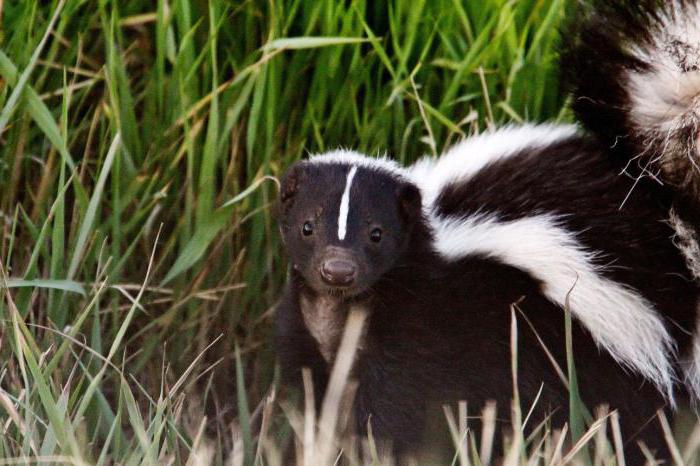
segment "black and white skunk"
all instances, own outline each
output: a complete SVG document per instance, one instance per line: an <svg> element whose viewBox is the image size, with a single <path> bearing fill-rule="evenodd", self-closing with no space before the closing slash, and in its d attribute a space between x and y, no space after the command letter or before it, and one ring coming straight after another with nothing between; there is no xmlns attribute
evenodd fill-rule
<svg viewBox="0 0 700 466"><path fill-rule="evenodd" d="M637 440L663 456L667 454L656 417L657 410L672 408L678 398L699 387L700 345L693 341L699 292L690 257L697 233L684 194L694 193L693 183L676 182L682 170L692 171L692 163L667 172L669 184L660 184L653 178L620 175L620 160L635 160L641 147L663 134L650 120L633 120L646 109L660 117L662 100L647 103L639 96L626 108L611 98L594 109L577 109L589 132L572 127L551 125L508 127L464 141L437 159L426 158L405 169L390 161L339 150L293 164L282 181L280 228L292 267L287 288L277 308L277 350L285 382L300 384L302 367L310 367L318 400L323 396L349 306L364 307L369 315L353 374L358 383L353 412L358 433L365 433L369 422L375 436L391 441L399 456L419 446L429 406L466 399L473 413L491 398L498 402L499 418L507 422L512 395L511 360L511 310L517 302L519 391L524 410L533 406L534 424L548 417L559 426L568 420L568 387L555 367L566 368L564 308L573 315L574 356L582 399L590 409L604 403L619 411L628 453L638 459ZM610 50L636 50L654 42L657 29L637 32L642 42L599 44ZM638 87L612 77L615 96L636 91ZM675 30L672 13L655 11L652 18L666 18L664 33ZM626 136L625 146L611 147L610 138L619 132ZM677 108L696 105L679 93ZM607 62L595 66L625 71L625 66ZM610 53L599 60L616 60L624 55ZM677 137L675 151L691 140ZM596 126L594 112L609 122ZM619 41L637 37L630 32L618 36ZM654 145L658 159L668 153ZM676 33L675 40L698 39ZM587 95L581 81L577 97ZM669 82L658 77L661 88Z"/></svg>

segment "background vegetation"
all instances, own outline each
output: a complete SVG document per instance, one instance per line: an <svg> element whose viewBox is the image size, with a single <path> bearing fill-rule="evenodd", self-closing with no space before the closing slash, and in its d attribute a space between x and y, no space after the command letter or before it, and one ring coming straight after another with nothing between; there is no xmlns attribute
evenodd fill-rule
<svg viewBox="0 0 700 466"><path fill-rule="evenodd" d="M458 139L498 123L562 119L564 102L557 77L557 32L567 7L563 0L416 0L408 1L268 0L229 1L203 0L72 0L0 2L0 397L0 457L83 464L218 464L229 460L275 464L301 421L288 406L282 411L274 400L275 371L270 341L272 308L286 269L272 213L277 179L288 164L310 153L345 145L373 154L386 152L403 162L441 150ZM533 454L543 462L566 454L552 437ZM528 458L524 448L516 443L511 461Z"/></svg>

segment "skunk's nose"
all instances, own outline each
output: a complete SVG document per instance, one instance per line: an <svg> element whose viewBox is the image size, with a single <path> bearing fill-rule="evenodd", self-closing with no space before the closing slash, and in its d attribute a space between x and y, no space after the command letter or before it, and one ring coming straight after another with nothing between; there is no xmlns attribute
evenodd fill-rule
<svg viewBox="0 0 700 466"><path fill-rule="evenodd" d="M321 277L326 284L334 286L350 286L354 281L356 276L357 268L353 262L345 259L331 259L324 261L321 267Z"/></svg>

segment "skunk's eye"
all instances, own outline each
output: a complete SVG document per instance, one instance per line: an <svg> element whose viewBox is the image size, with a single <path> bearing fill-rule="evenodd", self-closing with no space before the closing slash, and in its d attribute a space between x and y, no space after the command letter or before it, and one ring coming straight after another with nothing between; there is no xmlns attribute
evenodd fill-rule
<svg viewBox="0 0 700 466"><path fill-rule="evenodd" d="M313 231L313 227L311 223L307 221L307 222L304 223L302 227L302 232L304 236L308 236L312 235Z"/></svg>
<svg viewBox="0 0 700 466"><path fill-rule="evenodd" d="M377 243L381 241L382 235L382 230L378 228L376 228L371 231L369 236L371 241Z"/></svg>

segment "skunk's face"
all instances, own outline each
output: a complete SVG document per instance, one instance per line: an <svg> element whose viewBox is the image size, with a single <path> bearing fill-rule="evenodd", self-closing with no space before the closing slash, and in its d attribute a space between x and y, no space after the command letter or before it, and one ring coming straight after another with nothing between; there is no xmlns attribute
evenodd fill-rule
<svg viewBox="0 0 700 466"><path fill-rule="evenodd" d="M406 249L413 224L419 219L421 207L420 194L415 186L387 172L345 163L303 161L291 166L282 183L280 229L294 269L301 273L308 285L317 292L341 296L356 296L367 290L400 260Z"/></svg>

